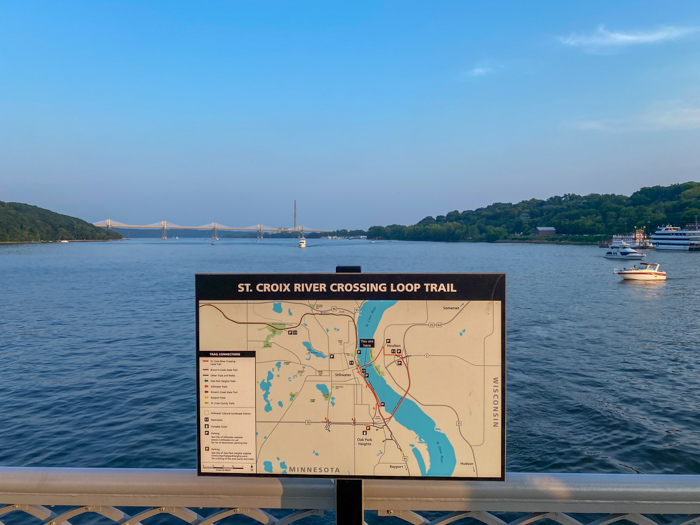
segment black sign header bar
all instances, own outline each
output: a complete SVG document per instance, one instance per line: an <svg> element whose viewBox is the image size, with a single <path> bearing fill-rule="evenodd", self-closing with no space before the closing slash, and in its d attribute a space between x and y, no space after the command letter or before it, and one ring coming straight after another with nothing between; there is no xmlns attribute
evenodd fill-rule
<svg viewBox="0 0 700 525"><path fill-rule="evenodd" d="M195 275L197 301L236 300L258 300L303 299L311 297L318 299L352 299L441 300L482 300L505 301L505 274L381 274L329 273L325 274L199 274Z"/></svg>

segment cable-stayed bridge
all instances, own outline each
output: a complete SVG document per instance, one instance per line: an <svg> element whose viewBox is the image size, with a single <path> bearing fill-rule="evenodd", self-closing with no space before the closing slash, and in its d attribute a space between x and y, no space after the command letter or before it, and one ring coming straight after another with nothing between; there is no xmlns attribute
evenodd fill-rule
<svg viewBox="0 0 700 525"><path fill-rule="evenodd" d="M328 233L332 230L325 230L309 229L295 224L294 228L281 228L271 227L260 224L247 227L230 227L214 222L199 226L184 226L163 220L163 221L145 225L139 225L127 224L109 219L93 223L94 226L109 229L160 229L162 239L167 239L167 229L188 230L211 230L211 239L218 239L218 235L219 231L248 231L257 233L257 238L261 239L264 233L298 233L299 237L303 237L305 233Z"/></svg>

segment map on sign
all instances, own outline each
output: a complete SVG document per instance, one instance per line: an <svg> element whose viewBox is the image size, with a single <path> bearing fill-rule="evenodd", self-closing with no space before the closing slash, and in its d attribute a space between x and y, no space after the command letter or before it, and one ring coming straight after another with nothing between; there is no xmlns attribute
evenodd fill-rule
<svg viewBox="0 0 700 525"><path fill-rule="evenodd" d="M423 283L417 291L393 282L396 297L391 297L392 286L366 285L372 293L355 293L342 282L365 276L326 275L325 287L298 291L307 298L286 297L284 292L254 285L240 287L242 298L198 300L199 470L202 474L233 474L350 477L420 477L482 479L503 479L504 446L504 300L426 300L425 284L435 284L435 294L470 295L458 292L459 282ZM259 299L257 291L278 296L273 299ZM332 288L334 277L341 283L334 298ZM362 298L371 294L386 298Z"/></svg>

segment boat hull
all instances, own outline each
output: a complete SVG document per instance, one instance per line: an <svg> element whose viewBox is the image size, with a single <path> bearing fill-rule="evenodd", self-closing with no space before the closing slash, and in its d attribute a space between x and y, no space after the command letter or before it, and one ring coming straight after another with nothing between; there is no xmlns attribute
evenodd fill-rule
<svg viewBox="0 0 700 525"><path fill-rule="evenodd" d="M623 280L646 281L662 281L666 280L666 273L639 272L616 272Z"/></svg>
<svg viewBox="0 0 700 525"><path fill-rule="evenodd" d="M694 244L685 243L681 244L666 244L656 243L653 247L657 250L662 250L685 251L695 251L700 250L700 245Z"/></svg>

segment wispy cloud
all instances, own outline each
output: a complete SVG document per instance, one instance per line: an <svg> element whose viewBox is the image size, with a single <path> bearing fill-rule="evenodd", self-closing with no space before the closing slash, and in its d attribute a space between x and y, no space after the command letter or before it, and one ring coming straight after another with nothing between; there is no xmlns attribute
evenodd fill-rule
<svg viewBox="0 0 700 525"><path fill-rule="evenodd" d="M492 73L494 70L492 67L478 66L466 72L467 76L474 77L480 77L485 76Z"/></svg>
<svg viewBox="0 0 700 525"><path fill-rule="evenodd" d="M700 28L692 27L665 26L651 31L635 31L626 33L609 31L602 24L594 33L585 35L575 34L559 38L560 42L565 45L582 49L584 52L599 54L611 53L630 46L656 44L683 39L698 32Z"/></svg>
<svg viewBox="0 0 700 525"><path fill-rule="evenodd" d="M588 131L615 132L633 132L656 131L685 130L700 130L700 107L690 107L675 101L671 101L658 104L653 108L643 113L622 118L578 121L573 124L575 128Z"/></svg>
<svg viewBox="0 0 700 525"><path fill-rule="evenodd" d="M700 108L680 108L669 112L657 115L649 121L653 124L662 129L700 129Z"/></svg>
<svg viewBox="0 0 700 525"><path fill-rule="evenodd" d="M463 81L464 80L481 78L495 74L498 70L502 69L502 65L496 63L490 60L486 60L478 63L472 68L465 71L463 70L460 75Z"/></svg>

